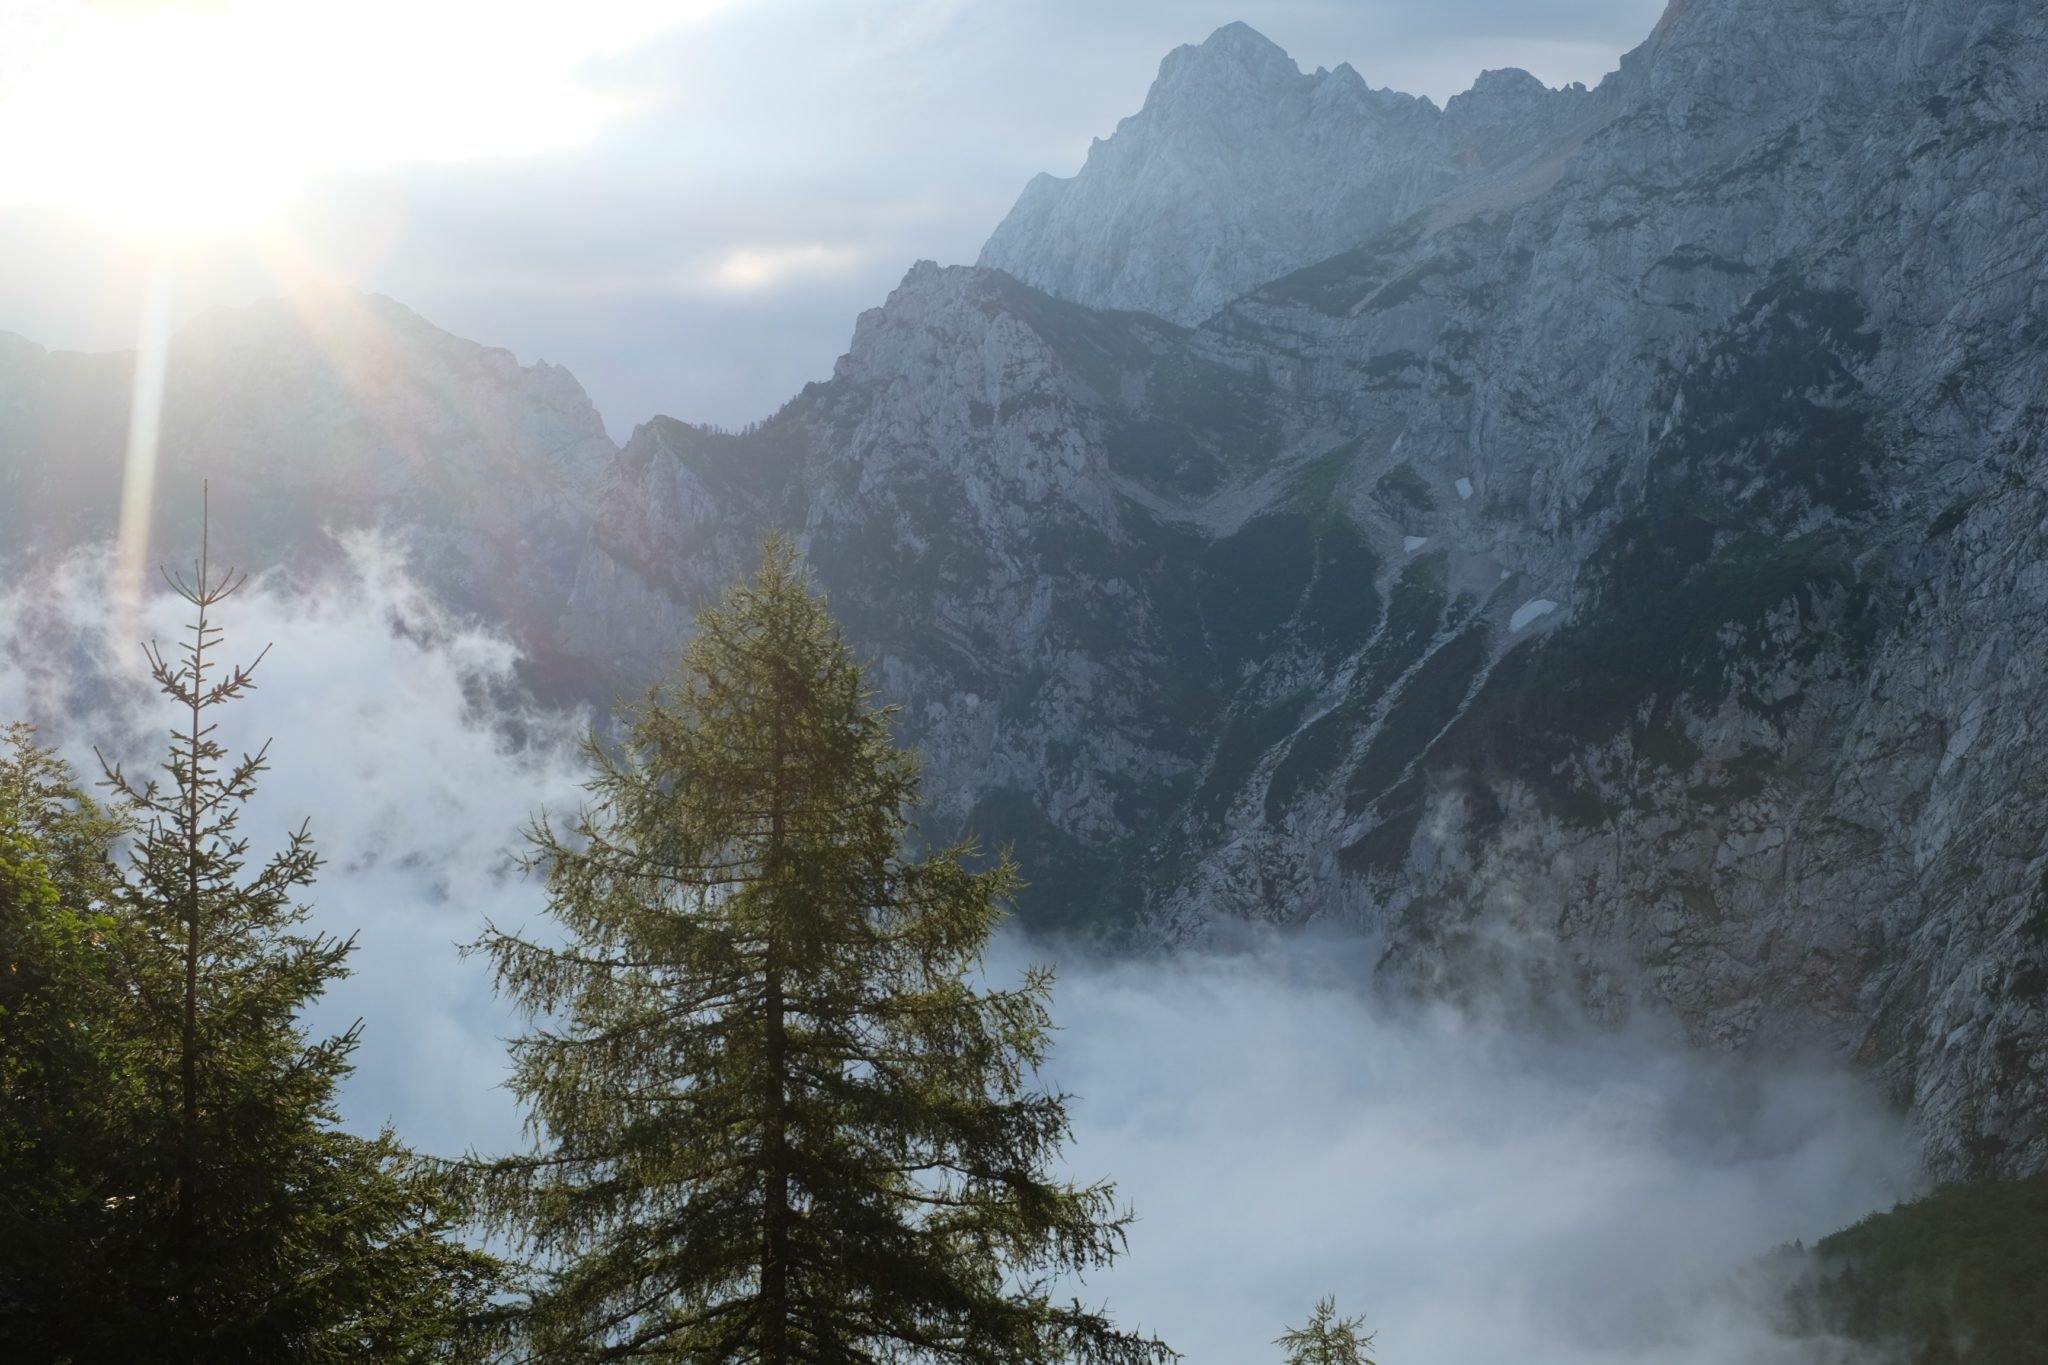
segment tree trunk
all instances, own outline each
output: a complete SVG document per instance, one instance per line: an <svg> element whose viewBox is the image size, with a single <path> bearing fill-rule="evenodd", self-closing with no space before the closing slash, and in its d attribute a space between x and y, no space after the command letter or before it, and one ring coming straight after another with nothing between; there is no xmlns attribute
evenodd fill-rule
<svg viewBox="0 0 2048 1365"><path fill-rule="evenodd" d="M203 655L206 637L206 617L201 606L193 660L191 710L184 837L186 857L186 929L183 1006L180 1035L181 1115L172 1249L179 1281L181 1317L191 1314L191 1261L195 1240L196 1139L198 1122L197 1035L197 985L201 938L199 884L201 855L199 802L203 698ZM206 585L203 547L199 587L203 596ZM190 1334L182 1335L189 1347Z"/></svg>
<svg viewBox="0 0 2048 1365"><path fill-rule="evenodd" d="M766 1062L768 1088L764 1146L765 1203L763 1225L762 1298L762 1365L786 1365L788 1358L787 1324L790 1313L788 1270L789 1165L786 1126L786 1041L785 1005L781 972L771 945L766 980Z"/></svg>
<svg viewBox="0 0 2048 1365"><path fill-rule="evenodd" d="M765 950L765 1107L763 1142L764 1188L761 1365L786 1365L789 1360L788 1326L791 1310L788 1267L789 1176L786 1002L780 948L782 906L770 903ZM771 830L764 865L772 879L780 870L785 818L783 715L789 702L783 677L776 677L771 750Z"/></svg>

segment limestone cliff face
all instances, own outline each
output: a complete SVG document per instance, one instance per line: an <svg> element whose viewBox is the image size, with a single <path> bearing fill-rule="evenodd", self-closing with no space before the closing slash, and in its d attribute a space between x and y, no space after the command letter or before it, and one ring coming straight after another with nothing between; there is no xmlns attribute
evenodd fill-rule
<svg viewBox="0 0 2048 1365"><path fill-rule="evenodd" d="M930 832L1016 841L1032 878L1028 920L1173 942L1223 916L1343 919L1384 937L1383 974L1420 990L1569 996L1604 1011L1667 1010L1713 1047L1827 1046L1872 1066L1918 1111L1939 1170L2036 1170L2048 1156L2048 360L2048 14L2021 0L1685 0L1597 92L1552 92L1505 73L1440 111L1333 72L1310 77L1241 26L1170 57L1149 100L1073 181L1034 184L975 269L920 265L860 325L833 377L741 435L656 418L614 456L572 382L391 316L347 349L401 360L345 366L260 312L182 344L193 388L174 449L226 448L267 489L302 477L364 518L413 525L449 583L539 638L602 679L635 685L673 653L695 602L751 562L762 531L795 533L926 761ZM0 489L35 499L52 534L83 534L102 513L50 490L49 430L121 429L83 397L122 382L117 363L0 344ZM256 457L280 446L320 456L284 470Z"/></svg>
<svg viewBox="0 0 2048 1365"><path fill-rule="evenodd" d="M1083 927L1137 920L1145 904L1145 834L1166 826L1211 741L1218 663L1202 623L1214 593L1240 632L1276 637L1286 622L1263 619L1255 587L1210 555L1211 528L1182 490L1235 491L1278 447L1270 392L1229 365L1190 354L1186 330L1142 314L1104 314L1050 298L995 272L918 265L884 307L865 314L832 382L812 387L757 431L734 438L657 421L636 435L600 507L597 532L579 575L575 610L589 639L630 644L612 659L628 671L651 667L686 630L682 606L751 564L760 532L778 526L797 533L855 641L874 656L881 693L905 706L904 729L924 750L933 834L972 828L1016 842L1033 863L1040 919ZM667 595L616 591L619 580L654 578Z"/></svg>

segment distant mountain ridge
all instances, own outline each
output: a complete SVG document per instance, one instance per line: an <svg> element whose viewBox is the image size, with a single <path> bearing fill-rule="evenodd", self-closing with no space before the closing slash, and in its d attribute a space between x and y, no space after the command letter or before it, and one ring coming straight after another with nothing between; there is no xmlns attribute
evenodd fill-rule
<svg viewBox="0 0 2048 1365"><path fill-rule="evenodd" d="M1032 878L1027 920L1171 943L1220 916L1349 921L1382 936L1382 976L1420 990L1670 1013L1711 1047L1824 1047L1865 1064L1921 1119L1939 1172L2027 1172L2048 1167L2048 701L2048 100L2048 13L2018 0L1683 0L1596 91L1542 92L1510 75L1483 82L1465 171L1440 113L1337 72L1310 76L1239 26L1169 58L1149 99L1063 188L1029 190L976 269L920 264L859 326L834 375L746 434L651 420L617 453L585 424L564 380L409 324L357 334L356 380L280 402L279 376L323 373L307 345L234 341L275 315L229 316L175 354L208 378L177 423L184 450L317 449L342 489L389 467L357 512L411 530L433 576L596 679L640 681L676 646L693 603L747 563L762 530L794 531L925 760L932 829L1015 841ZM0 348L1 530L46 528L47 472L126 409L120 365ZM411 455L439 441L465 474L430 497ZM62 373L78 429L33 421ZM237 466L283 498L289 482L252 459ZM1492 99L1558 115L1481 118ZM93 530L84 510L49 534Z"/></svg>
<svg viewBox="0 0 2048 1365"><path fill-rule="evenodd" d="M253 567L327 554L323 529L375 523L402 530L440 590L457 605L514 625L531 648L544 654L586 529L597 482L618 451L574 376L556 365L521 366L510 352L455 338L391 300L345 292L309 294L204 314L171 339L156 472L154 545L180 544L198 520L200 482L211 477L221 553ZM0 548L41 557L111 532L119 515L133 357L52 352L23 339L0 333Z"/></svg>
<svg viewBox="0 0 2048 1365"><path fill-rule="evenodd" d="M1145 311L1191 326L1260 284L1332 255L1458 190L1498 178L1561 139L1583 135L1609 105L1579 86L1553 92L1519 69L1489 72L1441 111L1427 99L1371 88L1349 64L1306 76L1278 46L1241 22L1167 55L1142 110L1092 147L1084 169L1072 179L1036 176L984 248L978 262L1064 298L1096 307Z"/></svg>

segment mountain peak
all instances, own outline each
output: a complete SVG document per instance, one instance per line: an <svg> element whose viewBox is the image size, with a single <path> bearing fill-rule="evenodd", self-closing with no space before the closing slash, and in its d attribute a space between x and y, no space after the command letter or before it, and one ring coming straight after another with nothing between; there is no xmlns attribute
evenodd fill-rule
<svg viewBox="0 0 2048 1365"><path fill-rule="evenodd" d="M1282 48L1241 20L1220 27L1199 45L1182 45L1163 59L1152 97L1186 83L1209 87L1220 81L1234 83L1248 76L1255 86L1270 87L1293 83L1304 79L1300 68Z"/></svg>
<svg viewBox="0 0 2048 1365"><path fill-rule="evenodd" d="M1572 111L1571 98L1519 70L1488 72L1448 120L1430 101L1371 87L1349 64L1307 75L1279 45L1240 21L1167 55L1141 109L1092 146L1081 172L1070 179L1034 178L985 246L978 261L1059 297L1093 306L1144 311L1191 326L1256 286L1341 252L1457 188L1549 145Z"/></svg>
<svg viewBox="0 0 2048 1365"><path fill-rule="evenodd" d="M1218 27L1198 48L1202 51L1239 60L1269 60L1274 57L1291 62L1284 50L1271 40L1243 21L1234 21Z"/></svg>
<svg viewBox="0 0 2048 1365"><path fill-rule="evenodd" d="M1548 92L1548 88L1537 78L1527 71L1519 68L1483 70L1468 93L1483 96L1519 95L1540 95Z"/></svg>

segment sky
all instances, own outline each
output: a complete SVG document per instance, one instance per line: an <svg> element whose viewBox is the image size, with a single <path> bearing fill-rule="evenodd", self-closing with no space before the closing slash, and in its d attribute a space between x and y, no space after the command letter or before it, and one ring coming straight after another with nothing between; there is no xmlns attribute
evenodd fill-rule
<svg viewBox="0 0 2048 1365"><path fill-rule="evenodd" d="M1310 69L1349 61L1370 81L1447 101L1484 69L1520 65L1549 83L1596 82L1653 27L1664 0L825 0L580 0L572 5L470 0L0 0L0 291L0 327L56 349L128 349L151 279L168 274L175 317L277 293L310 280L388 293L458 335L569 366L620 439L655 412L733 427L769 414L811 380L826 379L861 310L877 305L916 259L968 264L1032 174L1073 174L1091 142L1138 108L1163 55L1233 20L1248 20Z"/></svg>
<svg viewBox="0 0 2048 1365"><path fill-rule="evenodd" d="M1328 1294L1378 1335L1377 1359L1438 1365L1818 1365L1765 1327L1743 1269L1771 1248L1824 1235L1916 1191L1911 1135L1857 1079L1820 1059L1721 1059L1690 1050L1652 1019L1616 1031L1566 1021L1534 1030L1505 1017L1389 1002L1374 985L1375 945L1331 931L1285 934L1239 926L1198 951L1107 961L1005 935L990 954L989 978L1008 983L1028 961L1054 960L1056 1043L1041 1083L1072 1094L1064 1173L1081 1182L1110 1179L1137 1216L1124 1259L1072 1289L1126 1326L1160 1333L1194 1365L1279 1365L1273 1339ZM341 1095L344 1121L360 1132L391 1122L414 1145L441 1154L521 1151L521 1114L503 1089L505 1038L522 1025L492 993L487 963L457 951L487 923L545 933L544 892L511 865L531 816L574 807L583 773L572 746L585 721L520 700L510 644L436 606L386 545L355 538L341 570L310 588L261 578L216 613L230 659L247 660L268 644L254 693L218 714L231 751L271 741L271 767L240 825L258 859L306 820L327 862L310 894L315 927L359 938L352 969L309 1018L321 1032L364 1021L357 1071ZM140 639L175 640L186 610L161 595L110 623L107 554L91 551L0 593L0 715L42 718L43 736L89 773L95 743L142 773L170 718L141 673Z"/></svg>

